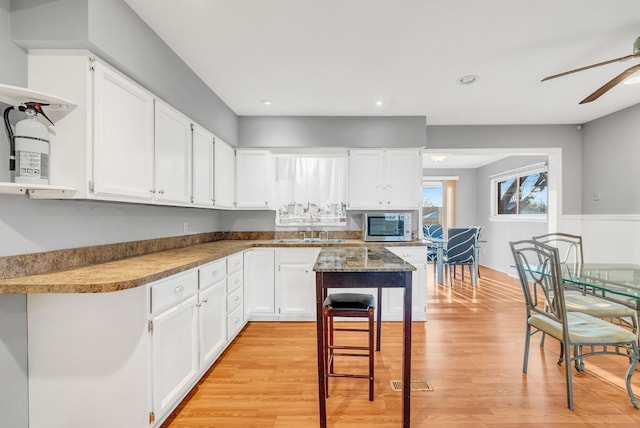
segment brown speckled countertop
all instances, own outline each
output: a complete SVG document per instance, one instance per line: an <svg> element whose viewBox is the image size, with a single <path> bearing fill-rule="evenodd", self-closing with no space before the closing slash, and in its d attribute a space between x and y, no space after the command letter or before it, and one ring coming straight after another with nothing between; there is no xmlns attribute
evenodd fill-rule
<svg viewBox="0 0 640 428"><path fill-rule="evenodd" d="M313 268L317 272L377 272L416 271L415 267L385 248L380 246L374 247L357 247L327 248L323 247Z"/></svg>
<svg viewBox="0 0 640 428"><path fill-rule="evenodd" d="M283 242L274 239L260 240L233 240L225 239L144 254L111 261L49 272L0 279L0 294L61 293L95 293L119 291L143 285L255 247L318 247L327 248L358 247L421 246L428 245L424 241L373 243L355 239L346 239L339 242Z"/></svg>

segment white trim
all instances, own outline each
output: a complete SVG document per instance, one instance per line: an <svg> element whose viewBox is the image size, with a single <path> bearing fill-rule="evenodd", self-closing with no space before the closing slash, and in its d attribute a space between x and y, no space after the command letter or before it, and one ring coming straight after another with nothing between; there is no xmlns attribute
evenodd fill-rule
<svg viewBox="0 0 640 428"><path fill-rule="evenodd" d="M422 183L438 181L455 181L459 180L459 176L423 176L422 179Z"/></svg>
<svg viewBox="0 0 640 428"><path fill-rule="evenodd" d="M503 179L522 176L537 172L547 172L548 168L547 161L538 163L510 170L489 176L489 179L496 181Z"/></svg>
<svg viewBox="0 0 640 428"><path fill-rule="evenodd" d="M636 222L640 222L640 214L607 214L589 215L585 214L581 215L563 215L562 218L567 220L590 221L621 221Z"/></svg>
<svg viewBox="0 0 640 428"><path fill-rule="evenodd" d="M536 223L543 223L548 221L547 215L528 215L495 215L487 219L491 222L502 222L509 223L507 222Z"/></svg>
<svg viewBox="0 0 640 428"><path fill-rule="evenodd" d="M534 173L544 172L548 172L549 167L547 162L540 162L489 176L490 185L491 213L490 221L519 222L517 221L528 222L546 222L553 218L553 215L547 215L551 212L550 209L552 190L551 183L548 182L547 189L547 213L543 214L497 214L497 202L498 198L497 191L497 184L508 179L514 179Z"/></svg>

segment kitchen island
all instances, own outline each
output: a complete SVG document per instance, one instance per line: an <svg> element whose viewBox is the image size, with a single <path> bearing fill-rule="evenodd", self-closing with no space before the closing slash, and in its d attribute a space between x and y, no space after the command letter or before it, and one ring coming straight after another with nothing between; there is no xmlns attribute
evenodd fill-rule
<svg viewBox="0 0 640 428"><path fill-rule="evenodd" d="M325 368L324 335L323 303L329 288L404 288L403 323L403 414L403 427L410 427L411 339L412 279L412 273L416 268L384 247L348 247L346 248L322 248L313 269L316 273L316 307L318 374L319 413L320 427L327 427ZM378 316L378 327L381 320Z"/></svg>

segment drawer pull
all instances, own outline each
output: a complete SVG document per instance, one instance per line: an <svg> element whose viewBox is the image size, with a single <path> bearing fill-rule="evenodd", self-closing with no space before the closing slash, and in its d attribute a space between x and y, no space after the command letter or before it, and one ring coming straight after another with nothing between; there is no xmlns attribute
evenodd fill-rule
<svg viewBox="0 0 640 428"><path fill-rule="evenodd" d="M218 275L219 273L219 271L215 270L217 271L212 271L212 276L214 276L214 277Z"/></svg>
<svg viewBox="0 0 640 428"><path fill-rule="evenodd" d="M237 324L241 321L240 320L238 316L235 320L235 324Z"/></svg>
<svg viewBox="0 0 640 428"><path fill-rule="evenodd" d="M235 296L235 299L234 299L236 302L240 300L240 296Z"/></svg>
<svg viewBox="0 0 640 428"><path fill-rule="evenodd" d="M203 299L202 298L201 303L208 303L208 300L207 299Z"/></svg>
<svg viewBox="0 0 640 428"><path fill-rule="evenodd" d="M180 292L184 291L184 286L180 285L179 285L177 286L176 286L174 290L174 294L180 293Z"/></svg>

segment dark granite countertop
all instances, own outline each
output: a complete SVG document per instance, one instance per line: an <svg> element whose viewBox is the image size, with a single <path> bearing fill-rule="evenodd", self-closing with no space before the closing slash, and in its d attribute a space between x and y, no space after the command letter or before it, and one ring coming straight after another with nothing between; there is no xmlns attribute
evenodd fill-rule
<svg viewBox="0 0 640 428"><path fill-rule="evenodd" d="M371 247L350 247L322 248L315 264L313 270L317 272L381 272L414 271L416 268L384 247L380 246L373 246Z"/></svg>

